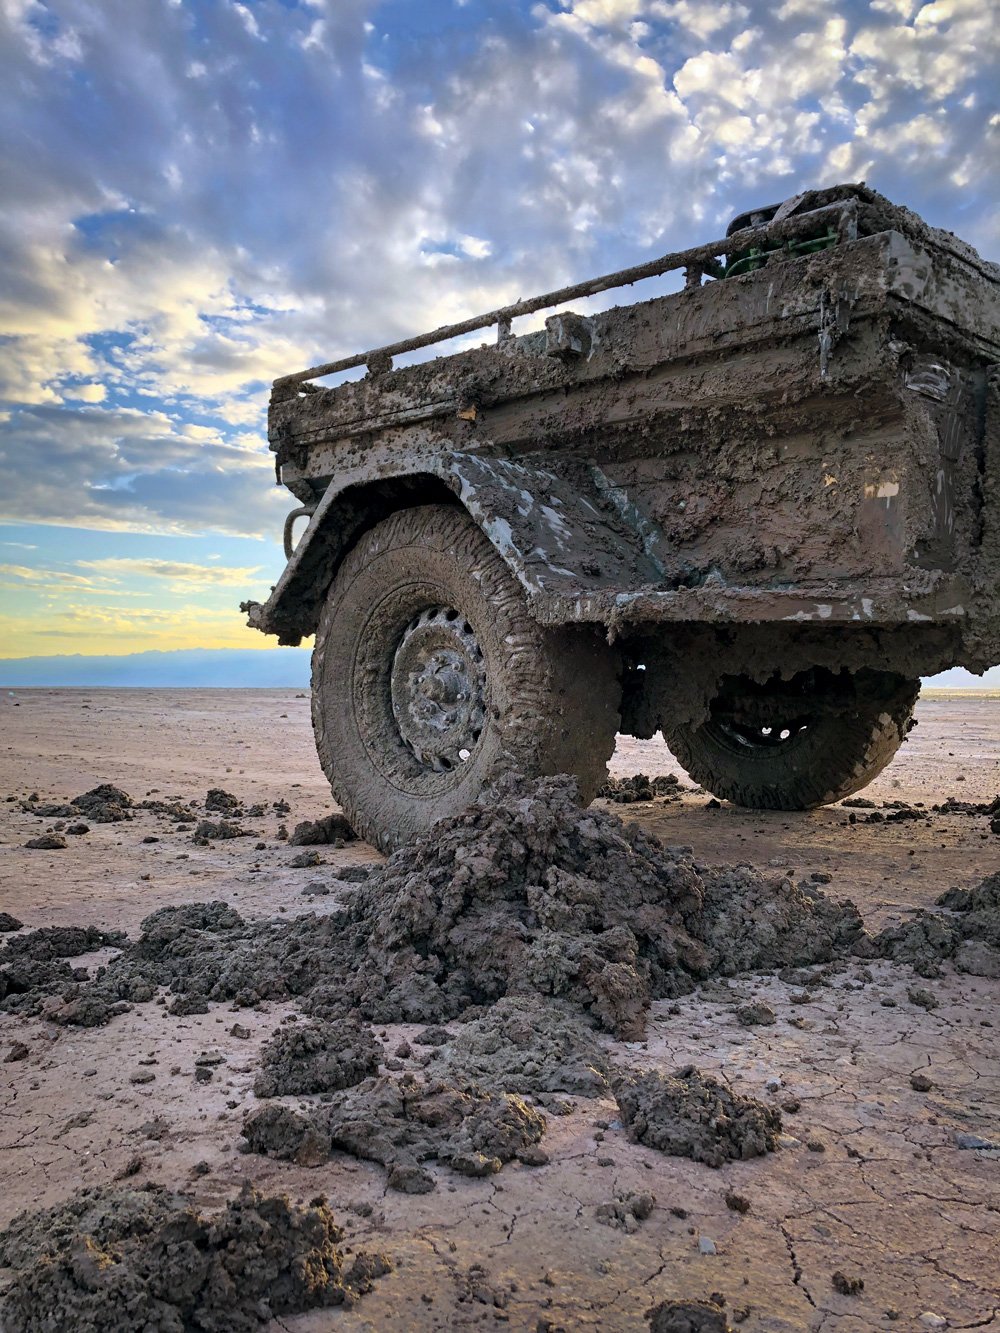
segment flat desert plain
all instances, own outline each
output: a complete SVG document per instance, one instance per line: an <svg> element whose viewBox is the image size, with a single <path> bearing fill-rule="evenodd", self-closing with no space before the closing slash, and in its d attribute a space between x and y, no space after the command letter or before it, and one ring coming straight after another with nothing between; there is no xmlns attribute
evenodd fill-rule
<svg viewBox="0 0 1000 1333"><path fill-rule="evenodd" d="M21 1044L27 1054L0 1064L0 1227L22 1210L53 1206L82 1186L155 1183L188 1191L201 1210L219 1209L245 1182L304 1201L325 1194L354 1248L385 1251L394 1266L354 1308L294 1315L272 1325L290 1330L441 1329L501 1323L524 1330L647 1329L646 1311L662 1302L721 1299L731 1326L749 1330L1000 1329L1000 980L944 967L928 979L901 962L849 960L804 979L752 974L708 982L676 1001L654 1001L643 1042L601 1040L610 1059L638 1070L695 1067L738 1093L784 1108L777 1151L715 1168L632 1141L612 1096L566 1096L544 1108L546 1165L512 1163L482 1180L431 1165L436 1188L417 1195L388 1190L383 1166L339 1152L311 1167L240 1151L243 1118L259 1104L252 1089L262 1044L295 1012L295 1003L211 1004L206 1014L174 1015L154 1000L89 1029L0 1011L0 1060ZM312 746L308 697L293 691L18 691L0 701L0 908L32 928L84 924L136 934L143 917L163 906L222 899L248 919L331 913L353 890L337 873L383 860L364 845L318 846L319 864L299 869L280 829L334 810ZM711 865L745 862L855 901L872 931L910 919L950 887L970 888L1000 869L1000 839L984 815L930 810L945 801L988 803L1000 790L1000 697L932 696L919 702L918 725L894 762L864 794L884 816L839 805L804 814L748 812L713 803L686 778L661 742L619 741L613 775L679 773L680 795L626 806L601 804ZM108 782L139 800L181 801L202 820L207 789L222 788L265 814L241 821L252 835L204 842L149 809L68 838L60 850L25 847L61 821L32 816L21 803L59 803ZM374 1025L391 1068L422 1071L419 1025ZM615 1226L615 1205L630 1194L655 1196L649 1215ZM755 1000L771 1006L775 1022L746 1027L736 1012ZM928 816L889 821L902 802ZM92 970L114 950L70 960Z"/></svg>

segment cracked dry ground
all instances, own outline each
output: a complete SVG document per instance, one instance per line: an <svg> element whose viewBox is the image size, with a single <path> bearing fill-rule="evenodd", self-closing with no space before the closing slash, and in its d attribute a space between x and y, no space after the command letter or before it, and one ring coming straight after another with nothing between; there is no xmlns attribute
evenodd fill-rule
<svg viewBox="0 0 1000 1333"><path fill-rule="evenodd" d="M23 1208L55 1205L77 1188L121 1178L188 1189L201 1210L220 1207L248 1177L261 1189L306 1200L324 1192L354 1247L385 1250L397 1266L355 1310L311 1313L282 1321L291 1330L376 1328L443 1329L501 1322L519 1329L644 1329L644 1311L662 1301L723 1295L733 1327L757 1330L1000 1328L1000 981L956 973L925 980L903 965L851 963L809 988L770 976L713 983L678 1001L654 1003L645 1043L601 1042L620 1064L668 1070L690 1063L742 1093L788 1108L778 1152L715 1170L629 1142L613 1099L562 1098L564 1114L547 1113L545 1167L510 1164L490 1179L468 1179L431 1164L437 1189L415 1196L386 1191L383 1169L340 1153L313 1169L235 1151L264 1041L293 1008L284 1004L174 1018L155 1002L137 1006L105 1027L78 1030L0 1013L0 1055L23 1042L27 1056L0 1065L0 1226ZM0 906L32 927L79 923L136 932L140 919L161 905L223 897L247 917L331 911L342 891L337 867L380 860L368 847L317 848L322 865L299 869L277 829L331 809L312 748L307 700L293 691L94 691L24 692L2 703L0 795L60 801L106 780L143 797L204 801L206 788L223 787L269 812L244 823L257 835L200 845L151 811L71 837L63 851L24 848L51 824L22 813L16 801L0 803ZM905 918L953 885L969 887L1000 867L1000 841L984 818L947 812L900 823L864 823L869 811L836 807L799 816L712 809L683 776L681 797L613 808L712 863L747 860L801 878L830 875L823 891L855 899L872 929ZM1000 789L1000 699L923 700L915 733L897 760L864 795L878 802L989 801ZM662 744L622 741L614 773L677 771ZM656 1195L651 1214L625 1229L600 1223L597 1209L630 1192ZM746 1028L735 1011L750 1000L767 1001L775 1023ZM388 1057L418 1028L376 1028ZM938 1007L927 1009L908 998L915 987L930 992ZM194 1063L209 1053L212 1078L197 1082ZM303 897L303 887L321 881L330 894Z"/></svg>

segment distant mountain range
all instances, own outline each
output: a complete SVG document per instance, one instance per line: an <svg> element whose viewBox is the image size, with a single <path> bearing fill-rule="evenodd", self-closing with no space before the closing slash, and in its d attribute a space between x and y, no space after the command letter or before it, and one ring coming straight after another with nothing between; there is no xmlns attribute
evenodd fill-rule
<svg viewBox="0 0 1000 1333"><path fill-rule="evenodd" d="M310 677L310 652L306 648L278 648L257 650L197 649L146 652L116 656L91 656L77 655L0 659L0 688L50 687L229 688L287 688L308 689Z"/></svg>
<svg viewBox="0 0 1000 1333"><path fill-rule="evenodd" d="M156 688L285 688L308 689L310 676L310 651L304 648L277 648L256 650L198 649L147 652L115 656L91 656L77 655L0 659L0 688L125 687ZM995 667L979 678L958 667L927 679L924 684L937 688L1000 690L1000 667Z"/></svg>

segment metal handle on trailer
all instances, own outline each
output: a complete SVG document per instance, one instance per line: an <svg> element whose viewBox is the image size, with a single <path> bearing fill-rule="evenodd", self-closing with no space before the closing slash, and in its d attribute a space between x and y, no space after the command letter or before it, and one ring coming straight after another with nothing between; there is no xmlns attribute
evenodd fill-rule
<svg viewBox="0 0 1000 1333"><path fill-rule="evenodd" d="M392 369L392 357L495 325L499 326L499 343L508 338L511 320L572 300L590 296L679 269L685 269L687 286L699 286L704 275L718 276L722 270L718 259L736 252L795 239L828 220L836 227L838 243L856 239L859 200L853 197L737 232L723 239L668 254L648 262L533 297L433 331L277 378L272 384L275 399L290 397L293 392L318 392L318 387L306 382L364 365L374 374Z"/></svg>

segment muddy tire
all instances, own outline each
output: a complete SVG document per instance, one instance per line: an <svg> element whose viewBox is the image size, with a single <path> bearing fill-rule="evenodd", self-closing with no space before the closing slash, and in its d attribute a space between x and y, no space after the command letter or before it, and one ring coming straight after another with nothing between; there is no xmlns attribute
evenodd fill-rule
<svg viewBox="0 0 1000 1333"><path fill-rule="evenodd" d="M718 797L748 808L802 810L832 803L867 786L891 760L908 732L920 681L885 672L864 670L854 673L810 672L789 683L775 682L769 689L729 677L712 705L709 718L697 727L666 724L663 732L673 754L697 782Z"/></svg>
<svg viewBox="0 0 1000 1333"><path fill-rule="evenodd" d="M319 758L336 798L361 837L388 851L470 804L502 773L515 770L533 776L567 772L577 776L582 800L589 803L605 776L619 720L620 687L617 656L599 633L586 627L544 628L529 616L524 593L496 551L462 508L436 504L399 511L363 535L345 559L332 584L318 626L312 666L312 714Z"/></svg>

